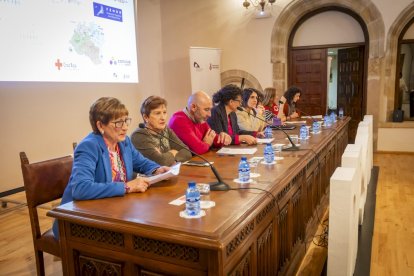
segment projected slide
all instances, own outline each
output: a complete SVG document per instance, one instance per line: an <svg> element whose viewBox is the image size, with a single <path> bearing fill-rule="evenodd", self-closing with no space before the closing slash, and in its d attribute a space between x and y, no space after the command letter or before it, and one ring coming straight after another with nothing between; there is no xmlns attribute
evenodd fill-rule
<svg viewBox="0 0 414 276"><path fill-rule="evenodd" d="M54 82L97 82L138 83L134 9L134 0L104 0L100 1L76 0L0 0L0 81L31 81Z"/></svg>

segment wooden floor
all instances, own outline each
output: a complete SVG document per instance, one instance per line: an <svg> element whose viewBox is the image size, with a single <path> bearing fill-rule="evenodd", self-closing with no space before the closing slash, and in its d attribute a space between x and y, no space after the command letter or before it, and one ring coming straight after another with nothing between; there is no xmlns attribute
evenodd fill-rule
<svg viewBox="0 0 414 276"><path fill-rule="evenodd" d="M371 275L414 275L414 155L404 154L374 154L374 164L380 167L379 172L379 179L377 188L376 209L375 214L374 233L372 242L371 259Z"/></svg>
<svg viewBox="0 0 414 276"><path fill-rule="evenodd" d="M377 189L377 198L374 229L374 234L372 242L371 265L371 275L414 275L414 154L388 154L380 153L374 155L374 165L379 167L379 179ZM0 275L36 275L36 272L30 225L27 208L25 206L18 208L16 204L9 203L6 209L0 207ZM61 262L49 254L45 254L46 275L61 275ZM39 210L42 230L51 227L52 219L46 216L47 210L51 208L51 204ZM25 202L24 192L6 198L21 202Z"/></svg>

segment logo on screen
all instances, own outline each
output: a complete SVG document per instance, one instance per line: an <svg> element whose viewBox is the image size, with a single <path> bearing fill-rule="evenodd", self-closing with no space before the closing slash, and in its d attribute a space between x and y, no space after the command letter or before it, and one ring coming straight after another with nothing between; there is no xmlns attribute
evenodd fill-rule
<svg viewBox="0 0 414 276"><path fill-rule="evenodd" d="M117 65L117 63L116 59L112 57L109 62L110 65Z"/></svg>
<svg viewBox="0 0 414 276"><path fill-rule="evenodd" d="M99 3L93 2L94 15L97 17L100 17L106 19L122 22L123 21L122 16L122 10L117 8L105 5Z"/></svg>
<svg viewBox="0 0 414 276"><path fill-rule="evenodd" d="M56 66L58 70L60 70L63 64L61 63L60 59L57 59L55 63L55 67Z"/></svg>

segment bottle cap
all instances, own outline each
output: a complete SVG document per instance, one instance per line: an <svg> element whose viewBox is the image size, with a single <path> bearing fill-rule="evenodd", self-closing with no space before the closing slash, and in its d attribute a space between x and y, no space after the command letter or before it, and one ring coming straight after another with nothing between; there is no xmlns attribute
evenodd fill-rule
<svg viewBox="0 0 414 276"><path fill-rule="evenodd" d="M242 157L241 158L242 161L247 161L247 157L244 156Z"/></svg>
<svg viewBox="0 0 414 276"><path fill-rule="evenodd" d="M189 181L191 182L188 182L188 187L195 187L196 185L197 184L193 181Z"/></svg>

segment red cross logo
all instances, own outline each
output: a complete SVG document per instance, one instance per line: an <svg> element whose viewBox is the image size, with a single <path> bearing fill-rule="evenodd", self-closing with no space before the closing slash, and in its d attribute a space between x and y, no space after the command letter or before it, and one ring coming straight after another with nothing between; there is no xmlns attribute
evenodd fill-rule
<svg viewBox="0 0 414 276"><path fill-rule="evenodd" d="M62 66L62 62L61 64L60 59L56 59L58 60L55 62L55 65L58 69L59 71Z"/></svg>

